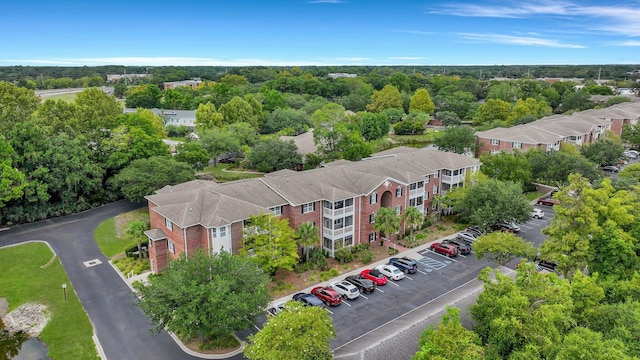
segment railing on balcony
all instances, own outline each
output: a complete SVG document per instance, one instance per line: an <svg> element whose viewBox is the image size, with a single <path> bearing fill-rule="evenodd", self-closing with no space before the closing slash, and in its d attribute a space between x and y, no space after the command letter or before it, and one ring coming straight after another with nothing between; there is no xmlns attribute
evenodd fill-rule
<svg viewBox="0 0 640 360"><path fill-rule="evenodd" d="M349 225L351 226L346 226L342 228L333 230L325 227L323 230L323 235L328 238L333 239L344 237L344 235L351 234L353 233L353 225Z"/></svg>
<svg viewBox="0 0 640 360"><path fill-rule="evenodd" d="M331 209L323 208L323 215L326 217L334 218L339 217L343 217L346 215L352 215L354 212L354 206L350 206L339 209Z"/></svg>
<svg viewBox="0 0 640 360"><path fill-rule="evenodd" d="M424 196L425 192L424 188L417 188L419 189L410 190L409 193L409 198L415 198L420 196Z"/></svg>
<svg viewBox="0 0 640 360"><path fill-rule="evenodd" d="M464 174L459 174L461 175L442 175L442 183L453 184L457 184L463 182L465 177Z"/></svg>

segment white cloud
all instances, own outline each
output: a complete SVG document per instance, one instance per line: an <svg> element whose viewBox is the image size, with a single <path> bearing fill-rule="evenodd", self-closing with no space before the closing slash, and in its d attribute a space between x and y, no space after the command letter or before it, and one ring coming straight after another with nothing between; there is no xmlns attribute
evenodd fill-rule
<svg viewBox="0 0 640 360"><path fill-rule="evenodd" d="M464 39L471 42L484 43L494 43L514 45L533 46L563 48L571 48L576 49L585 48L585 46L573 44L562 43L552 39L546 39L534 37L516 36L497 34L464 33L456 34L460 36Z"/></svg>
<svg viewBox="0 0 640 360"><path fill-rule="evenodd" d="M449 3L438 8L431 9L426 13L445 15L469 17L520 18L541 16L550 17L561 17L580 21L571 23L589 29L603 31L631 36L640 36L640 6L631 4L617 5L587 6L571 2L558 2L549 0L535 3L515 2L505 5L492 6L484 4L458 3ZM584 21L587 17L590 21Z"/></svg>
<svg viewBox="0 0 640 360"><path fill-rule="evenodd" d="M640 40L627 40L625 41L621 41L611 42L608 44L619 46L639 47L640 47Z"/></svg>

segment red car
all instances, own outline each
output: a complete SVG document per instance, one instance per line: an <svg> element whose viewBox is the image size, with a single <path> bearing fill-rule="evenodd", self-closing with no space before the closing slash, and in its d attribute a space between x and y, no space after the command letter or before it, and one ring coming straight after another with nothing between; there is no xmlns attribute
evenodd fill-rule
<svg viewBox="0 0 640 360"><path fill-rule="evenodd" d="M361 276L362 276L366 279L373 281L377 286L385 285L387 282L387 277L383 275L380 271L373 269L366 269L361 272Z"/></svg>
<svg viewBox="0 0 640 360"><path fill-rule="evenodd" d="M311 294L312 294L319 298L326 306L336 306L341 304L342 298L339 293L332 289L328 287L316 287L311 290Z"/></svg>
<svg viewBox="0 0 640 360"><path fill-rule="evenodd" d="M431 250L435 252L449 257L453 257L457 256L459 252L458 250L454 245L450 244L437 243L433 243L430 247Z"/></svg>
<svg viewBox="0 0 640 360"><path fill-rule="evenodd" d="M556 204L556 200L554 198L548 197L550 198L542 198L538 199L537 204L540 205L554 206Z"/></svg>

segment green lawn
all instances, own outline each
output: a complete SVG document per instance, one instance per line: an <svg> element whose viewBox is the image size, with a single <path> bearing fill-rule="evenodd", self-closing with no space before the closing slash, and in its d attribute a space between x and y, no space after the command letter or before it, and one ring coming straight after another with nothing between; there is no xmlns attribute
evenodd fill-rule
<svg viewBox="0 0 640 360"><path fill-rule="evenodd" d="M214 176L218 181L222 182L226 182L250 178L262 177L262 174L257 174L248 172L244 172L240 169L234 169L237 166L233 164L223 164L219 163L215 166L208 166L202 170L202 173L210 174ZM226 169L231 171L223 171Z"/></svg>
<svg viewBox="0 0 640 360"><path fill-rule="evenodd" d="M98 226L94 232L94 237L98 246L107 258L111 258L123 252L128 248L137 245L135 241L129 239L124 235L124 231L128 222L135 220L149 221L148 209L145 207L118 216L105 221ZM120 225L120 235L116 228L116 220Z"/></svg>
<svg viewBox="0 0 640 360"><path fill-rule="evenodd" d="M73 94L66 94L54 95L46 98L45 100L50 99L55 101L59 100L63 100L67 102L71 102L75 100L77 94L75 93L71 93Z"/></svg>
<svg viewBox="0 0 640 360"><path fill-rule="evenodd" d="M3 274L0 278L0 297L6 297L9 304L9 312L24 303L31 302L42 303L48 307L51 319L39 337L46 343L50 350L49 355L52 359L98 359L92 336L93 332L91 324L79 301L69 280L60 262L57 258L47 267L40 268L50 261L53 255L48 246L43 243L31 243L18 246L0 249L0 262ZM67 301L64 300L62 286L63 282L67 284Z"/></svg>
<svg viewBox="0 0 640 360"><path fill-rule="evenodd" d="M528 201L532 201L542 196L544 194L542 193L537 191L535 192L531 192L525 193L526 198Z"/></svg>

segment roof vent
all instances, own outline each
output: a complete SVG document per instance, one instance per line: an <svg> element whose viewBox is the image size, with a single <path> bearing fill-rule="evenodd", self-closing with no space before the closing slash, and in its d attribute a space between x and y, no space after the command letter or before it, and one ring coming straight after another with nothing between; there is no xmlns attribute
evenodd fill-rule
<svg viewBox="0 0 640 360"><path fill-rule="evenodd" d="M192 211L192 208L189 208L189 211Z"/></svg>

